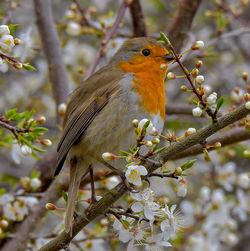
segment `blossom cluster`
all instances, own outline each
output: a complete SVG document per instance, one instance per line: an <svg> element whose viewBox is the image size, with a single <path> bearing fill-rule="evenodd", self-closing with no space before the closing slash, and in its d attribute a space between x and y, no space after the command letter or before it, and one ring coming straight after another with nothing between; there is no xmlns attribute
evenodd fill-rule
<svg viewBox="0 0 250 251"><path fill-rule="evenodd" d="M123 216L118 219L116 218L113 225L114 229L117 230L119 237L120 241L127 243L128 241L128 246L127 250L132 250L136 246L145 246L145 250L162 250L163 247L167 247L172 246L169 241L170 237L174 235L183 225L183 219L179 212L176 209L176 205L170 206L166 204L162 206L162 205L157 202L157 199L154 193L150 188L147 188L137 193L130 193L131 197L134 201L131 206L131 210L133 211L133 215L137 215L137 219L127 216Z"/></svg>

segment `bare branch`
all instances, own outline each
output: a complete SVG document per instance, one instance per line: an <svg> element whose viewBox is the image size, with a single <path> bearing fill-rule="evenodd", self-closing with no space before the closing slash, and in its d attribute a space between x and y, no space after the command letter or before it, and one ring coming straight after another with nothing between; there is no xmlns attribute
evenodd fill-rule
<svg viewBox="0 0 250 251"><path fill-rule="evenodd" d="M52 89L56 104L56 109L60 103L66 102L68 93L68 77L65 65L64 64L59 38L54 24L53 17L50 0L34 0L34 6L37 20L37 24L41 39L43 47L44 52L47 60L50 77L52 84Z"/></svg>
<svg viewBox="0 0 250 251"><path fill-rule="evenodd" d="M133 25L133 36L136 37L140 37L147 36L147 32L146 27L144 15L141 4L140 0L133 0L129 7L132 19Z"/></svg>
<svg viewBox="0 0 250 251"><path fill-rule="evenodd" d="M178 53L182 47L185 40L190 29L197 10L201 2L201 0L181 0L179 4L179 7L173 19L173 21L171 25L170 26L168 33L168 37L172 42L173 40L174 49L175 47Z"/></svg>
<svg viewBox="0 0 250 251"><path fill-rule="evenodd" d="M128 6L128 4L126 0L124 0L122 3L115 21L112 27L107 33L96 56L93 62L90 66L88 70L86 76L85 74L84 80L85 80L91 76L94 72L101 58L102 58L104 54L104 50L107 45L115 33L119 26L119 25L123 18L126 10Z"/></svg>
<svg viewBox="0 0 250 251"><path fill-rule="evenodd" d="M212 145L216 143L216 142L220 142L222 146L223 147L232 144L250 139L250 132L248 131L243 127L244 128L235 128L228 131L224 133L217 136L212 137L211 139L207 141L207 145ZM178 154L173 158L170 158L173 160L191 156L194 155L201 154L203 151L203 146L201 145L196 145ZM208 150L208 151L215 150L217 150L213 148L209 149Z"/></svg>

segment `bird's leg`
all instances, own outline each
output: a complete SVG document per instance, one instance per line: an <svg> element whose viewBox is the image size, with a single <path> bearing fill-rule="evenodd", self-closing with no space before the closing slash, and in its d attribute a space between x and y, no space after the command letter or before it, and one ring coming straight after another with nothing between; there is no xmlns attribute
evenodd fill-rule
<svg viewBox="0 0 250 251"><path fill-rule="evenodd" d="M94 179L93 168L91 164L90 163L89 170L90 174L91 188L91 204L96 203L94 202L98 202L97 201L95 194L95 190Z"/></svg>

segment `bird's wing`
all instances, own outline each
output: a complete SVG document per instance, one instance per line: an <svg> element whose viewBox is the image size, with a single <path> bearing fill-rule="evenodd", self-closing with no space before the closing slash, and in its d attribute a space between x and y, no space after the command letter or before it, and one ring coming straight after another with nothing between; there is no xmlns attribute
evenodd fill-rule
<svg viewBox="0 0 250 251"><path fill-rule="evenodd" d="M55 174L56 176L60 172L68 153L73 144L77 143L77 142L82 136L85 131L93 120L98 114L108 103L111 97L114 93L118 91L118 81L113 81L113 82L95 91L91 97L74 109L73 112L68 114L67 120L64 127L60 142L59 142L57 150L58 154L57 158L57 162Z"/></svg>

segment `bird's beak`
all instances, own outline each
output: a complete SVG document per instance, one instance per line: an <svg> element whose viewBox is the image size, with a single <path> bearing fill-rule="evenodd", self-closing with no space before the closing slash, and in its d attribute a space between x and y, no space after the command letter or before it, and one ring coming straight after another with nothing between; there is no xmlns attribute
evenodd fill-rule
<svg viewBox="0 0 250 251"><path fill-rule="evenodd" d="M168 54L167 54L161 57L164 58L162 59L169 61L169 62L173 60L174 60L174 56L170 53Z"/></svg>

